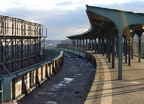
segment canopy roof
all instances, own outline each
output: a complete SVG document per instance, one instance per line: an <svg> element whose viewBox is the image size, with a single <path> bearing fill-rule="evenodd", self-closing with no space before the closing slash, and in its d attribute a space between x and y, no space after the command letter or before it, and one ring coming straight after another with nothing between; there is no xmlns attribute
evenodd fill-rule
<svg viewBox="0 0 144 104"><path fill-rule="evenodd" d="M87 7L86 13L87 13L91 26L91 28L87 31L81 34L73 35L74 36L69 36L66 38L73 39L88 39L95 38L99 36L104 36L110 34L110 33L119 34L120 31L121 33L122 34L127 33L131 31L131 32L136 33L140 33L144 32L144 14L140 13L135 13L127 11L124 11L112 9L98 7L88 6L87 4L86 8Z"/></svg>

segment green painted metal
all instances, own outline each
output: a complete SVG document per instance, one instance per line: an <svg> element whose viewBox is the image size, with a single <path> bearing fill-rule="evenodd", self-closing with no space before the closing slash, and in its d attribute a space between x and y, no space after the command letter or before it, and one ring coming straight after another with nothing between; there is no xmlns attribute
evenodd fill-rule
<svg viewBox="0 0 144 104"><path fill-rule="evenodd" d="M122 78L122 60L123 46L122 40L123 38L123 30L122 32L121 27L119 31L118 30L119 35L118 40L118 79L121 80Z"/></svg>
<svg viewBox="0 0 144 104"><path fill-rule="evenodd" d="M11 100L11 83L12 79L16 77L16 75L15 75L8 77L4 78L3 83L3 101L6 102Z"/></svg>
<svg viewBox="0 0 144 104"><path fill-rule="evenodd" d="M118 79L122 79L122 51L123 47L122 43L123 33L126 27L133 24L144 24L144 14L136 14L131 12L127 12L115 10L103 8L88 6L87 5L87 10L99 15L100 15L109 19L117 26L119 36L118 39L118 57L119 55L118 63L119 61L118 66ZM127 21L124 20L127 19Z"/></svg>
<svg viewBox="0 0 144 104"><path fill-rule="evenodd" d="M111 62L111 39L109 35L108 40L108 62Z"/></svg>
<svg viewBox="0 0 144 104"><path fill-rule="evenodd" d="M108 46L108 36L106 36L106 58L108 58L108 49L109 51Z"/></svg>
<svg viewBox="0 0 144 104"><path fill-rule="evenodd" d="M88 48L88 39L86 39L86 51Z"/></svg>
<svg viewBox="0 0 144 104"><path fill-rule="evenodd" d="M96 37L94 40L94 48L96 54Z"/></svg>
<svg viewBox="0 0 144 104"><path fill-rule="evenodd" d="M81 38L79 37L84 38L87 34L87 38L89 38L89 39L93 37L91 33L94 32L95 32L94 38L95 37L99 37L97 36L107 34L110 32L108 31L112 31L110 27L106 28L105 30L101 30L101 26L96 32L95 30L95 28L93 28L95 24L92 22L96 22L94 21L97 20L101 22L102 24L103 20L106 20L107 20L115 25L117 29L118 35L118 43L117 47L118 51L117 50L118 54L118 79L122 79L122 61L123 45L123 35L126 28L127 27L131 25L138 24L136 25L140 25L144 24L144 14L139 13L127 12L118 10L103 8L91 6L86 5L87 9L88 10L86 10L88 14L92 27L87 31L85 33L72 36L67 37L70 38ZM102 34L96 33L97 32L99 32L100 29L101 33ZM91 14L94 14L93 17L90 17ZM107 21L103 21L105 22ZM93 20L94 19L96 20ZM107 51L108 53L108 50Z"/></svg>
<svg viewBox="0 0 144 104"><path fill-rule="evenodd" d="M115 38L113 34L112 37L112 68L116 67L115 66L115 52L114 49L115 51L115 47L114 38Z"/></svg>
<svg viewBox="0 0 144 104"><path fill-rule="evenodd" d="M53 61L46 61L37 65L35 65L31 68L27 67L27 69L23 71L15 73L16 74L11 74L11 76L6 77L2 78L4 79L3 82L3 101L6 102L11 100L11 85L12 79L13 79L17 77L25 74L38 68L45 65L50 63L55 60L56 60L63 55L63 54L62 50L59 55L56 57L51 60Z"/></svg>
<svg viewBox="0 0 144 104"><path fill-rule="evenodd" d="M131 42L132 45L131 50L132 54L131 55L131 59L133 59L134 49L134 37L132 35L132 44Z"/></svg>
<svg viewBox="0 0 144 104"><path fill-rule="evenodd" d="M125 52L125 63L127 63L127 39L125 37L125 44L124 48Z"/></svg>
<svg viewBox="0 0 144 104"><path fill-rule="evenodd" d="M105 52L105 48L104 39L106 38L102 37L102 52L104 57Z"/></svg>
<svg viewBox="0 0 144 104"><path fill-rule="evenodd" d="M1 87L0 91L1 99L0 100L3 104L3 78L0 78L0 89Z"/></svg>
<svg viewBox="0 0 144 104"><path fill-rule="evenodd" d="M99 36L98 38L98 53L102 52L101 51L101 41Z"/></svg>
<svg viewBox="0 0 144 104"><path fill-rule="evenodd" d="M100 15L111 20L112 20L112 21L117 27L119 31L121 27L121 29L122 33L126 27L133 24L144 24L144 14L139 13L127 12L113 9L103 8L91 6L88 6L87 4L86 8L87 6L87 10L99 15Z"/></svg>
<svg viewBox="0 0 144 104"><path fill-rule="evenodd" d="M130 58L131 54L131 46L130 39L130 35L128 38L128 43L129 41L128 46L128 66L132 65L131 64L131 56Z"/></svg>
<svg viewBox="0 0 144 104"><path fill-rule="evenodd" d="M141 37L139 37L138 40L138 59L139 57L138 62L141 62Z"/></svg>

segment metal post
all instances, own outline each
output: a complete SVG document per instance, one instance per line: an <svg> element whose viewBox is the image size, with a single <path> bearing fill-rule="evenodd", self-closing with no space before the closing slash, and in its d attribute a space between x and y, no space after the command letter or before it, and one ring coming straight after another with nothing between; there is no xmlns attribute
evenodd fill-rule
<svg viewBox="0 0 144 104"><path fill-rule="evenodd" d="M119 47L118 42L119 38L117 37L116 49L117 57L118 59L118 49Z"/></svg>
<svg viewBox="0 0 144 104"><path fill-rule="evenodd" d="M89 50L91 50L91 39L89 39Z"/></svg>
<svg viewBox="0 0 144 104"><path fill-rule="evenodd" d="M121 80L122 78L122 55L123 51L122 53L123 47L122 39L123 37L123 33L122 29L119 30L118 43L118 79Z"/></svg>
<svg viewBox="0 0 144 104"><path fill-rule="evenodd" d="M93 47L94 43L93 38L92 41L91 46L92 46L91 50L94 50L94 45Z"/></svg>
<svg viewBox="0 0 144 104"><path fill-rule="evenodd" d="M138 56L138 62L141 62L141 36L138 36L139 38L138 37L139 41L138 45L139 43L138 50L139 50L138 53L139 53Z"/></svg>
<svg viewBox="0 0 144 104"><path fill-rule="evenodd" d="M131 59L133 59L133 45L134 47L133 42L133 35L132 37L132 41L131 46L132 44L131 53Z"/></svg>
<svg viewBox="0 0 144 104"><path fill-rule="evenodd" d="M112 49L111 44L111 35L110 35L108 44L109 46L109 47L108 51L109 49L108 54L108 62L111 62L111 47Z"/></svg>
<svg viewBox="0 0 144 104"><path fill-rule="evenodd" d="M115 38L113 34L112 36L112 68L116 67L115 66L115 50L114 52L115 48L114 46L115 46L114 42L114 38Z"/></svg>
<svg viewBox="0 0 144 104"><path fill-rule="evenodd" d="M105 47L104 40L104 36L102 39L102 46L103 44L102 49L103 57L105 53Z"/></svg>
<svg viewBox="0 0 144 104"><path fill-rule="evenodd" d="M100 44L100 37L98 37L98 53L100 53L100 47L101 49Z"/></svg>
<svg viewBox="0 0 144 104"><path fill-rule="evenodd" d="M87 51L87 44L88 46L87 42L88 42L86 38L86 47L85 47Z"/></svg>
<svg viewBox="0 0 144 104"><path fill-rule="evenodd" d="M90 50L90 40L89 38L88 46L88 50Z"/></svg>
<svg viewBox="0 0 144 104"><path fill-rule="evenodd" d="M93 50L93 39L91 39L91 50Z"/></svg>
<svg viewBox="0 0 144 104"><path fill-rule="evenodd" d="M132 65L131 64L130 51L131 46L130 45L130 35L129 33L128 40L129 44L128 45L128 56L129 54L128 61L128 66Z"/></svg>
<svg viewBox="0 0 144 104"><path fill-rule="evenodd" d="M108 58L108 54L109 48L108 42L109 40L107 35L106 37L106 58Z"/></svg>
<svg viewBox="0 0 144 104"><path fill-rule="evenodd" d="M124 45L123 43L124 50L123 48L124 52L124 57L126 53L125 48L126 43L126 39L125 38L127 37L124 37Z"/></svg>
<svg viewBox="0 0 144 104"><path fill-rule="evenodd" d="M77 47L75 48L78 48L78 38L77 41Z"/></svg>
<svg viewBox="0 0 144 104"><path fill-rule="evenodd" d="M81 40L80 38L80 43L79 47L81 50Z"/></svg>
<svg viewBox="0 0 144 104"><path fill-rule="evenodd" d="M125 63L127 63L127 39L125 37L125 50L124 48L125 52Z"/></svg>
<svg viewBox="0 0 144 104"><path fill-rule="evenodd" d="M21 68L23 68L23 39L21 39Z"/></svg>
<svg viewBox="0 0 144 104"><path fill-rule="evenodd" d="M83 38L83 47L82 47L84 50L84 44L85 46L84 40Z"/></svg>
<svg viewBox="0 0 144 104"><path fill-rule="evenodd" d="M96 37L94 40L94 48L96 54Z"/></svg>

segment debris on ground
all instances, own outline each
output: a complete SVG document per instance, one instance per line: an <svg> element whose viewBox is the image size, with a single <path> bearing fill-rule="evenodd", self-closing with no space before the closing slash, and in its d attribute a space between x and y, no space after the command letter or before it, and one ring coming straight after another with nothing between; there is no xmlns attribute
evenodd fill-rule
<svg viewBox="0 0 144 104"><path fill-rule="evenodd" d="M91 69L92 72L95 72L97 70L95 69Z"/></svg>
<svg viewBox="0 0 144 104"><path fill-rule="evenodd" d="M86 59L82 58L64 58L64 64L63 66L57 74L53 75L50 79L50 80L45 81L41 86L42 87L38 87L31 92L28 96L26 96L19 101L18 100L18 104L84 104L84 102L91 87L95 74L96 70L92 63L88 62L87 61Z"/></svg>

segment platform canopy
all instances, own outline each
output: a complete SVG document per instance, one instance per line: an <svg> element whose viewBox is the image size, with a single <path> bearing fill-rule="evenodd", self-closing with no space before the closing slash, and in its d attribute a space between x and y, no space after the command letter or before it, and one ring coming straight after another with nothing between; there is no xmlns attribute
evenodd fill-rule
<svg viewBox="0 0 144 104"><path fill-rule="evenodd" d="M91 6L86 5L86 12L91 25L91 28L87 31L83 33L70 36L68 36L66 37L73 40L74 39L95 39L99 37L104 37L108 36L112 34L118 38L118 63L118 79L122 79L122 62L123 44L123 37L129 36L134 36L134 34L137 34L140 38L144 31L144 14L142 13L134 13L129 11L125 11L113 9L103 8L99 7Z"/></svg>
<svg viewBox="0 0 144 104"><path fill-rule="evenodd" d="M91 26L91 28L87 31L83 33L70 36L67 36L67 38L72 39L89 39L97 37L103 35L108 35L109 32L113 32L117 34L120 32L123 34L125 33L123 32L129 32L130 30L134 32L132 33L143 32L144 32L144 14L140 13L135 13L128 11L124 11L112 9L98 7L90 6L87 5L86 7L87 7L86 13L87 13Z"/></svg>

